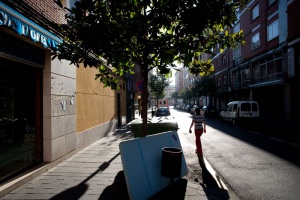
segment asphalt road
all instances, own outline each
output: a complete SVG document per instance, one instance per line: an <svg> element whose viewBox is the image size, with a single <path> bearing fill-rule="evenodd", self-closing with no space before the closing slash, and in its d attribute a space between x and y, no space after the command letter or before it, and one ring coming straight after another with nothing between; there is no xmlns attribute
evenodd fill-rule
<svg viewBox="0 0 300 200"><path fill-rule="evenodd" d="M203 147L204 155L216 172L221 176L227 187L232 189L240 199L283 199L296 200L300 199L300 146L289 144L269 134L268 135L255 131L239 127L235 127L217 120L207 118L207 132L201 137ZM187 133L191 122L191 114L171 108L171 114L175 117L182 132ZM188 139L194 142L194 134L187 134Z"/></svg>

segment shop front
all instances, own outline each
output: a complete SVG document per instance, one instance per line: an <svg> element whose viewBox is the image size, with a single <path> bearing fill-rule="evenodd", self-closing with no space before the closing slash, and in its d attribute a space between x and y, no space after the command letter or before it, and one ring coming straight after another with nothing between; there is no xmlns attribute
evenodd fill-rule
<svg viewBox="0 0 300 200"><path fill-rule="evenodd" d="M44 60L43 50L39 49L24 42L5 33L0 32L1 53L0 60L0 181L3 181L15 174L37 163L41 162L42 158L41 123L41 106L42 68ZM30 56L29 52L39 52L34 56ZM30 61L32 65L27 65Z"/></svg>
<svg viewBox="0 0 300 200"><path fill-rule="evenodd" d="M46 56L45 55L46 49L53 48L58 44L58 40L55 36L49 35L49 32L43 29L14 10L0 2L0 183L1 183L39 163L43 162L43 139L42 135L43 125L43 71L45 67Z"/></svg>

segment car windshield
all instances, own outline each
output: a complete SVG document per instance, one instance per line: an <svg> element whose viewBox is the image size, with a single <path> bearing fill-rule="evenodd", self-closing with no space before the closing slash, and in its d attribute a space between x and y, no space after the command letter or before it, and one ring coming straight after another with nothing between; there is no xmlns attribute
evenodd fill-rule
<svg viewBox="0 0 300 200"><path fill-rule="evenodd" d="M166 108L159 108L158 111L161 112L167 112L169 110Z"/></svg>

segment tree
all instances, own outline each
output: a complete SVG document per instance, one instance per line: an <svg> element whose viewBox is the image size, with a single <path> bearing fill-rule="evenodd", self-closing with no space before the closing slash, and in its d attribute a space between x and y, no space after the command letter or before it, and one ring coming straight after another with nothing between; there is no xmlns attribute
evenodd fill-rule
<svg viewBox="0 0 300 200"><path fill-rule="evenodd" d="M52 58L65 59L78 66L81 62L86 67L96 67L100 70L96 76L107 88L118 89L118 76L122 76L126 73L133 73L132 68L135 64L141 67L143 87L142 98L142 107L147 108L148 88L148 72L155 68L159 70L161 74L169 74L170 68L175 67L175 62L182 62L194 74L209 73L212 66L210 62L198 60L202 53L210 53L217 43L223 49L227 47L233 47L241 43L243 36L242 31L231 35L228 31L237 19L236 12L238 7L245 5L248 0L167 0L163 1L157 0L78 0L71 9L66 8L66 13L67 24L58 24L57 28L61 34L63 41L54 53ZM147 124L147 109L142 109L143 124L142 129L144 135L148 135ZM63 8L62 0L53 0Z"/></svg>
<svg viewBox="0 0 300 200"><path fill-rule="evenodd" d="M193 87L191 88L191 92L194 97L200 97L204 95L206 96L210 95L214 95L216 92L218 88L218 87L215 82L215 80L208 76L205 75L200 78L202 79L197 79L194 83Z"/></svg>
<svg viewBox="0 0 300 200"><path fill-rule="evenodd" d="M185 101L186 101L193 97L192 94L191 90L188 88L185 89L180 92L180 97Z"/></svg>
<svg viewBox="0 0 300 200"><path fill-rule="evenodd" d="M155 96L157 101L165 96L164 92L165 88L169 86L170 84L170 80L166 78L166 76L162 74L155 74L151 73L149 77L149 84L150 92ZM158 103L157 104L158 106Z"/></svg>
<svg viewBox="0 0 300 200"><path fill-rule="evenodd" d="M179 96L179 93L175 91L175 93L174 91L171 95L172 98L176 100L175 102L177 103L177 100Z"/></svg>
<svg viewBox="0 0 300 200"><path fill-rule="evenodd" d="M211 96L215 95L218 89L218 87L214 79L210 77L205 75L200 80L195 83L195 87L197 87L200 95L199 96L199 97L203 95L207 96Z"/></svg>

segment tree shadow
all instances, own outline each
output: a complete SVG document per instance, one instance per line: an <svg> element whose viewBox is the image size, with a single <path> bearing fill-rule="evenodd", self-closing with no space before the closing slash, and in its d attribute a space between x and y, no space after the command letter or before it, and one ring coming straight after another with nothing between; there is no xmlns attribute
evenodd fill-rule
<svg viewBox="0 0 300 200"><path fill-rule="evenodd" d="M119 153L117 154L107 162L104 162L104 163L100 165L99 169L94 172L79 184L64 191L58 194L51 198L49 199L52 200L58 200L67 199L65 200L71 199L73 200L78 199L87 191L88 187L89 186L85 183L97 174L102 172L107 168L108 168L110 164L114 159L120 155L120 153ZM126 184L125 185L126 187Z"/></svg>

